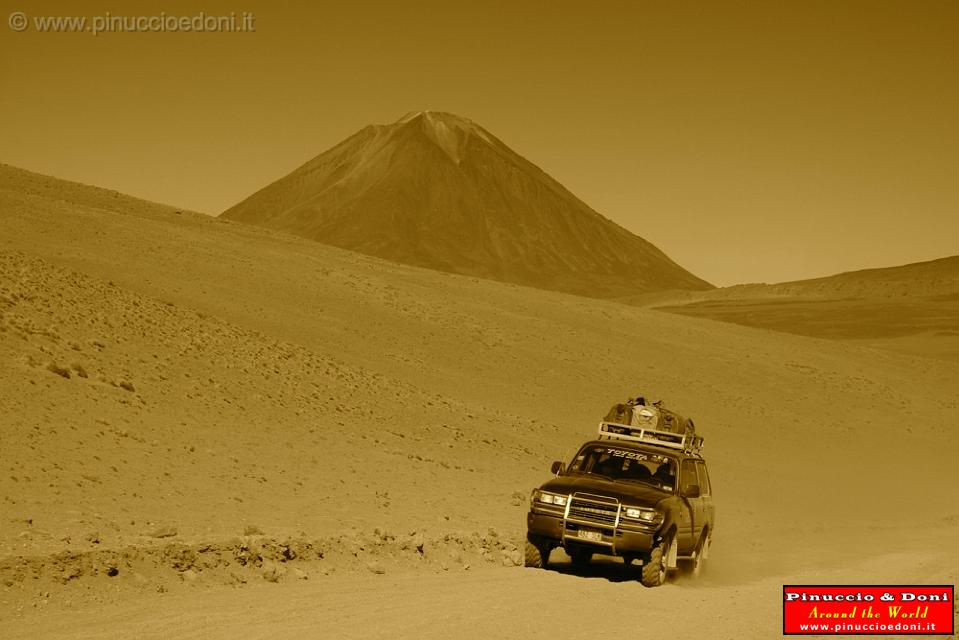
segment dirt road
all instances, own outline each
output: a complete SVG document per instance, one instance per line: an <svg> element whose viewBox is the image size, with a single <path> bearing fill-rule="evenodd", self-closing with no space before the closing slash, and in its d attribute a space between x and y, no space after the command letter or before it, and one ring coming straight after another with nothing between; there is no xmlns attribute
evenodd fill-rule
<svg viewBox="0 0 959 640"><path fill-rule="evenodd" d="M585 637L591 633L637 635L648 629L671 629L681 637L692 637L705 628L722 631L713 637L771 637L778 623L776 585L758 584L740 587L676 584L649 590L633 581L612 581L607 574L618 572L612 569L587 577L517 568L435 575L360 576L238 589L223 588L161 596L80 611L61 611L38 619L28 616L1 634L8 638L254 638L447 638L459 636L482 638L548 638L565 631L569 637ZM737 614L749 607L756 611L751 622Z"/></svg>
<svg viewBox="0 0 959 640"><path fill-rule="evenodd" d="M370 640L381 638L536 638L610 636L639 637L648 632L669 631L674 638L771 638L781 634L781 584L786 583L850 583L864 575L893 582L955 582L958 551L944 539L950 532L942 531L940 551L919 554L905 550L874 556L837 568L808 570L788 576L751 577L738 570L732 557L719 557L697 581L681 577L661 588L649 589L632 580L621 564L600 562L583 575L574 575L562 559L549 571L514 568L489 568L441 573L412 572L381 575L368 574L320 578L279 584L263 583L242 588L218 587L193 587L165 594L153 594L75 610L26 610L0 624L0 636L10 639L61 638L91 639L166 638L352 638Z"/></svg>

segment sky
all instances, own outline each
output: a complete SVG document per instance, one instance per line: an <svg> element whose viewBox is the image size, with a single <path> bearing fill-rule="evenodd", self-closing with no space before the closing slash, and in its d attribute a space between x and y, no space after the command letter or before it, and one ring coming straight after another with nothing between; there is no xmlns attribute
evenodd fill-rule
<svg viewBox="0 0 959 640"><path fill-rule="evenodd" d="M563 2L261 2L248 0L189 2L0 2L0 162L215 215L367 125L393 122L409 111L442 110L469 117L565 185L599 213L652 242L693 273L717 285L793 280L959 255L959 1L937 1ZM255 31L237 32L41 32L37 20L52 16L86 16L86 26L106 28L110 18L227 16L233 12L239 28L247 11Z"/></svg>

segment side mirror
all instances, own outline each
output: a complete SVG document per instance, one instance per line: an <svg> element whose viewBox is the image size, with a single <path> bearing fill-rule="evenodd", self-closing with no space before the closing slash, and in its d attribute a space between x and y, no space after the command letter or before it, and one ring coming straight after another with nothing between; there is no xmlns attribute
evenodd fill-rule
<svg viewBox="0 0 959 640"><path fill-rule="evenodd" d="M555 475L563 475L566 469L564 463L560 461L554 461L551 465L551 472Z"/></svg>
<svg viewBox="0 0 959 640"><path fill-rule="evenodd" d="M687 486L683 492L683 497L690 498L697 498L701 496L701 490L699 484L692 484Z"/></svg>

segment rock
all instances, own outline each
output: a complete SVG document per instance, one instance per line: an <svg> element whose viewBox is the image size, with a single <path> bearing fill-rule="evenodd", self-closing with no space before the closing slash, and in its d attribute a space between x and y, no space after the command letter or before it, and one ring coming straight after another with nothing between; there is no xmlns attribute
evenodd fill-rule
<svg viewBox="0 0 959 640"><path fill-rule="evenodd" d="M157 538L161 538L174 537L178 535L178 531L176 527L172 526L161 526L147 534L150 537Z"/></svg>
<svg viewBox="0 0 959 640"><path fill-rule="evenodd" d="M71 379L71 374L69 369L62 367L55 362L48 362L47 368L49 371L66 379Z"/></svg>
<svg viewBox="0 0 959 640"><path fill-rule="evenodd" d="M264 579L270 582L279 582L286 572L286 568L272 560L265 560L262 565L261 574Z"/></svg>
<svg viewBox="0 0 959 640"><path fill-rule="evenodd" d="M307 580L310 576L299 568L294 568L291 573L292 573L293 577L299 580Z"/></svg>
<svg viewBox="0 0 959 640"><path fill-rule="evenodd" d="M101 540L99 532L90 532L84 536L84 540L92 544L99 544Z"/></svg>
<svg viewBox="0 0 959 640"><path fill-rule="evenodd" d="M231 571L230 576L233 581L239 584L247 584L247 578L241 573L237 571Z"/></svg>
<svg viewBox="0 0 959 640"><path fill-rule="evenodd" d="M191 582L191 583L196 581L198 577L198 573L192 569L187 569L180 574L182 579L186 582Z"/></svg>
<svg viewBox="0 0 959 640"><path fill-rule="evenodd" d="M514 549L510 554L509 557L511 561L514 566L521 566L524 562L524 558L522 553L518 549Z"/></svg>
<svg viewBox="0 0 959 640"><path fill-rule="evenodd" d="M371 561L366 564L366 568L371 572L378 575L385 574L385 569L379 563L375 561Z"/></svg>
<svg viewBox="0 0 959 640"><path fill-rule="evenodd" d="M253 536L264 535L264 533L259 527L255 525L250 524L245 526L244 533L245 536Z"/></svg>
<svg viewBox="0 0 959 640"><path fill-rule="evenodd" d="M425 539L421 533L416 533L413 537L412 543L415 549L420 553L424 553Z"/></svg>

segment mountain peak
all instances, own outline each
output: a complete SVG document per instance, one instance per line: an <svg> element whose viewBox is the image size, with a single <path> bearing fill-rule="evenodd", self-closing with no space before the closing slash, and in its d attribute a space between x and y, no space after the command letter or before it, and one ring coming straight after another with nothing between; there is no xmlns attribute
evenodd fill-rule
<svg viewBox="0 0 959 640"><path fill-rule="evenodd" d="M487 144L493 144L491 136L479 126L467 118L447 112L427 110L407 113L394 124L401 127L408 126L417 127L457 165L462 162L466 145L472 136L478 137Z"/></svg>
<svg viewBox="0 0 959 640"><path fill-rule="evenodd" d="M430 110L409 113L391 124L368 127L224 212L225 218L277 229L344 248L415 266L597 297L615 297L666 289L704 289L712 286L683 269L650 243L601 216L549 176L471 120L451 113Z"/></svg>

